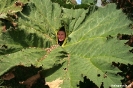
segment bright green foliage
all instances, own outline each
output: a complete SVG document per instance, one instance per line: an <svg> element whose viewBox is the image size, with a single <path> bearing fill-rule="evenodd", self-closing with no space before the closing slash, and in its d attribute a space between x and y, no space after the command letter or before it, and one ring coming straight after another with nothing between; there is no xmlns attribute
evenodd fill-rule
<svg viewBox="0 0 133 88"><path fill-rule="evenodd" d="M53 3L49 0L42 0L39 2L36 0L30 0L27 6L24 7L22 12L18 13L19 18L18 19L18 28L14 29L10 28L5 32L1 32L0 37L0 75L1 75L13 67L19 65L29 66L32 64L38 67L42 66L44 70L46 69L51 69L45 75L46 77L46 81L52 81L58 78L60 78L63 80L62 88L76 88L79 82L83 80L83 76L87 76L94 83L99 87L103 81L105 88L109 88L112 84L120 84L121 77L115 75L119 70L111 65L113 61L122 63L126 64L128 63L132 64L132 55L129 51L130 47L123 45L125 41L121 41L116 38L118 33L125 34L131 34L132 30L127 26L131 23L122 12L121 10L116 10L115 4L110 4L103 8L99 8L97 11L93 10L87 9L69 9L61 7L58 3ZM63 46L57 46L56 39L56 33L63 23L65 25L67 34L67 43ZM53 71L51 68L52 68L60 64L63 66ZM100 77L96 76L100 73ZM6 45L8 47L3 47ZM66 68L66 70L62 69ZM94 12L91 14L89 13Z"/></svg>
<svg viewBox="0 0 133 88"><path fill-rule="evenodd" d="M121 11L122 10L116 10L115 5L109 5L105 8L101 8L99 9L91 15L87 17L86 18L82 24L82 22L78 16L79 14L74 17L78 19L73 26L73 21L67 22L69 23L69 27L74 27L69 29L69 30L73 29L73 31L69 36L69 40L65 46L64 47L70 55L68 67L68 70L65 77L69 77L63 82L67 84L72 84L70 85L63 85L62 84L63 88L70 88L75 88L76 84L78 84L78 81L82 79L81 73L82 74L87 77L91 80L97 85L100 87L101 83L104 82L104 87L107 88L113 84L121 84L120 81L120 77L115 75L119 70L113 67L110 66L113 61L127 64L128 63L132 64L132 54L128 51L130 48L129 46L125 46L124 43L126 41L118 41L116 37L118 33L126 34L130 34L133 32L132 31L128 26L130 22L126 17ZM66 17L71 18L70 14L66 15L65 13ZM104 78L104 76L107 71L107 78ZM81 13L82 18L83 20L84 15L83 14L85 13ZM70 10L66 12L75 12ZM80 20L81 21L80 26L78 22ZM100 74L101 76L99 77L96 75ZM76 25L78 25L77 29Z"/></svg>
<svg viewBox="0 0 133 88"><path fill-rule="evenodd" d="M56 41L55 37L56 33L56 29L60 27L60 21L58 18L60 17L61 13L61 8L59 8L59 5L55 4L54 4L51 6L52 2L48 1L50 2L44 2L44 4L42 5L44 9L40 9L41 4L36 2L36 4L38 8L35 7L33 3L29 3L29 5L25 8L26 10L22 13L21 13L17 16L20 16L18 20L18 29L9 28L6 32L1 32L0 40L1 50L0 48L1 59L1 63L2 63L0 67L4 67L3 66L6 68L0 68L1 75L12 67L21 64L25 66L28 66L32 64L36 66L42 66L42 64L40 64L37 62L38 60L42 62L43 63L44 56L46 59L47 52L50 52L45 50L45 49L50 47L50 46L54 44L56 45ZM52 54L54 55L49 55L53 58L53 62L49 59L47 59L51 61L48 61L49 62L51 62L54 66L55 62L59 59L55 56L61 56L57 54ZM47 67L45 64L45 69L52 68L53 66L49 63ZM60 54L61 49L57 49L56 52ZM52 7L49 7L49 9L47 9L47 5ZM33 10L30 12L31 8ZM58 8L54 8L57 7L58 5ZM35 53L34 54L34 55L31 54ZM6 64L4 63L7 62ZM44 5L45 3L46 5ZM10 60L11 58L11 62ZM24 60L24 64L23 62ZM49 10L50 9L52 10ZM24 15L25 14L27 15ZM55 24L56 23L58 24ZM18 59L20 60L17 60ZM47 63L47 60L46 62ZM49 66L51 67L48 67Z"/></svg>

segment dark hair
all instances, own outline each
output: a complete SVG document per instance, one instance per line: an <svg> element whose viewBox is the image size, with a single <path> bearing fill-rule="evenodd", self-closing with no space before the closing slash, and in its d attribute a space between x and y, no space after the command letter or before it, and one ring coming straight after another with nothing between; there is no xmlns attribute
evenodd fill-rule
<svg viewBox="0 0 133 88"><path fill-rule="evenodd" d="M65 27L63 25L59 30L59 31L57 32L62 31L65 33L65 37L66 35Z"/></svg>
<svg viewBox="0 0 133 88"><path fill-rule="evenodd" d="M60 31L64 31L65 33L65 27L63 26L58 30Z"/></svg>

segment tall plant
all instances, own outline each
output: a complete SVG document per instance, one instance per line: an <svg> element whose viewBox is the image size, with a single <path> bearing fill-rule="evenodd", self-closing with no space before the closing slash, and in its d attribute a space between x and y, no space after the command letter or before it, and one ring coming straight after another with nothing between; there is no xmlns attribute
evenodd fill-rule
<svg viewBox="0 0 133 88"><path fill-rule="evenodd" d="M98 10L94 7L89 7L86 9L81 8L77 9L71 8L72 9L65 8L56 3L52 2L49 0L43 0L39 1L33 0L28 1L30 2L25 3L21 2L21 4L24 4L23 9L15 11L15 15L17 15L17 18L15 18L16 26L11 26L7 27L6 21L4 27L5 25L4 31L1 31L0 38L0 46L1 44L0 53L0 75L4 74L9 70L15 67L20 66L29 67L32 65L36 67L40 67L45 71L40 74L45 77L46 81L53 81L60 78L61 82L57 85L63 88L76 88L79 83L79 81L83 81L83 77L85 76L88 78L99 87L102 85L104 88L108 88L112 85L116 84L120 85L122 77L115 74L121 71L112 65L112 62L116 62L127 64L132 64L132 54L128 51L132 48L123 44L127 41L121 41L117 39L117 33L124 34L131 34L132 32L129 26L131 22L121 10L117 10L115 4L109 4L103 8L98 8ZM66 33L67 35L65 44L60 47L57 43L57 32L61 26L65 26ZM9 1L16 5L14 1L10 0L6 0L2 5L6 6L8 1ZM3 23L3 19L6 18L1 18ZM4 15L8 17L8 14ZM3 25L0 26L3 28Z"/></svg>

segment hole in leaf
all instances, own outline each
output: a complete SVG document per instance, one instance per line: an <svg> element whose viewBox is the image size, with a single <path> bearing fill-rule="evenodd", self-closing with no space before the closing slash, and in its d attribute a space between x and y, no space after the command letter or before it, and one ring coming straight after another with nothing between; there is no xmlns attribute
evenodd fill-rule
<svg viewBox="0 0 133 88"><path fill-rule="evenodd" d="M68 68L64 68L62 69L66 71L67 69Z"/></svg>
<svg viewBox="0 0 133 88"><path fill-rule="evenodd" d="M131 35L126 34L122 34L118 33L117 35L117 39L122 40L127 40L131 38Z"/></svg>
<svg viewBox="0 0 133 88"><path fill-rule="evenodd" d="M104 77L105 78L107 78L107 72L105 72Z"/></svg>
<svg viewBox="0 0 133 88"><path fill-rule="evenodd" d="M99 77L102 75L98 74L96 75Z"/></svg>
<svg viewBox="0 0 133 88"><path fill-rule="evenodd" d="M9 47L6 45L2 45L2 49L3 48L7 49Z"/></svg>
<svg viewBox="0 0 133 88"><path fill-rule="evenodd" d="M110 35L109 35L105 38L107 38L107 40L114 38Z"/></svg>

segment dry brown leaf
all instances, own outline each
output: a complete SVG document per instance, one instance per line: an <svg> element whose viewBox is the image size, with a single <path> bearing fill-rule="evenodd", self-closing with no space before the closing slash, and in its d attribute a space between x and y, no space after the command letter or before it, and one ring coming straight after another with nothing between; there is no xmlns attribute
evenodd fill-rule
<svg viewBox="0 0 133 88"><path fill-rule="evenodd" d="M26 88L31 88L34 83L40 78L40 73L37 73L37 74L30 77L26 80L18 83L25 85L26 85Z"/></svg>
<svg viewBox="0 0 133 88"><path fill-rule="evenodd" d="M10 80L14 78L15 76L12 72L8 72L10 73L7 73L4 75L2 77L3 80Z"/></svg>
<svg viewBox="0 0 133 88"><path fill-rule="evenodd" d="M47 85L51 88L60 88L62 87L58 87L63 83L63 80L62 80L59 78L51 82L46 82L46 86Z"/></svg>

